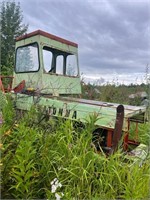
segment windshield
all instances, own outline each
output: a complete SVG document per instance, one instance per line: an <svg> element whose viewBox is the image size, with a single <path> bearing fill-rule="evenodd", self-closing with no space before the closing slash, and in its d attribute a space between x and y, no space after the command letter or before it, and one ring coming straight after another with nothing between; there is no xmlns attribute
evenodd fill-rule
<svg viewBox="0 0 150 200"><path fill-rule="evenodd" d="M39 64L38 49L38 45L39 44L36 43L32 44L25 46L17 48L16 53L16 64L15 68L16 72L34 72L39 70Z"/></svg>

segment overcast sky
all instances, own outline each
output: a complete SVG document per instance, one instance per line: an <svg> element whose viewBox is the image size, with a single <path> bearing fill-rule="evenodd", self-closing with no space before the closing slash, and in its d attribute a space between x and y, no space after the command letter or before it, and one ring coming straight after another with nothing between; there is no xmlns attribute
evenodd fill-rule
<svg viewBox="0 0 150 200"><path fill-rule="evenodd" d="M21 5L21 9L23 12L24 22L29 24L28 32L40 29L72 41L78 43L79 47L79 53L80 73L83 73L84 77L90 79L113 82L112 81L123 83L136 82L140 83L144 78L147 64L150 64L150 38L148 34L150 35L150 0L71 0L20 0Z"/></svg>

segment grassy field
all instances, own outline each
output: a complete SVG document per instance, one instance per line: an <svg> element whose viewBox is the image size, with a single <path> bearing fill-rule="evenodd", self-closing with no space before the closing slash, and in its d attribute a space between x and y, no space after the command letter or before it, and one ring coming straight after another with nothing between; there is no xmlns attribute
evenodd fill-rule
<svg viewBox="0 0 150 200"><path fill-rule="evenodd" d="M1 138L1 142L0 146L1 150L1 199L8 199L86 199L149 199L150 195L149 191L150 185L150 156L148 155L147 159L140 168L138 164L132 165L131 161L125 159L125 153L120 149L115 154L108 157L102 152L101 153L97 153L91 144L92 134L94 127L92 120L83 128L79 127L75 127L71 121L67 121L54 119L46 120L42 120L42 116L40 112L36 113L34 109L27 113L20 119L16 113L10 101L9 104L4 109L4 123L0 128ZM148 144L149 138L149 128L148 124L140 125L139 135L142 143Z"/></svg>

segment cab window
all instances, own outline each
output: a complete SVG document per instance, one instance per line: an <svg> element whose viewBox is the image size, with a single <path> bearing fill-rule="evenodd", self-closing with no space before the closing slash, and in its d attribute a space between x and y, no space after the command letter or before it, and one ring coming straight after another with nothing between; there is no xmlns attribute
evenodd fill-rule
<svg viewBox="0 0 150 200"><path fill-rule="evenodd" d="M77 56L60 50L51 48L46 46L44 46L43 49L43 58L44 72L48 73L52 73L60 75L69 76L78 76L77 60Z"/></svg>
<svg viewBox="0 0 150 200"><path fill-rule="evenodd" d="M45 49L43 49L43 61L45 73L46 71L47 73L50 72L52 64L52 59L53 55L52 52Z"/></svg>
<svg viewBox="0 0 150 200"><path fill-rule="evenodd" d="M16 72L20 73L21 72L35 72L39 70L39 63L38 44L36 43L28 45L25 46L19 47L18 47L16 51L16 57L15 68Z"/></svg>
<svg viewBox="0 0 150 200"><path fill-rule="evenodd" d="M69 55L67 56L66 69L66 75L71 76L77 76L78 75L77 66L77 59L75 55Z"/></svg>

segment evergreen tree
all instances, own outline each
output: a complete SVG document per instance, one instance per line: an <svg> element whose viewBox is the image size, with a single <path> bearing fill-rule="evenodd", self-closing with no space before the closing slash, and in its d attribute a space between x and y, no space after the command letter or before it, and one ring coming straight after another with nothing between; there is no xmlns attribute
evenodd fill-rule
<svg viewBox="0 0 150 200"><path fill-rule="evenodd" d="M25 25L21 22L23 21L23 17L22 12L20 7L20 3L16 3L15 1L9 2L11 1L3 1L1 4L0 16L1 16L0 20L1 28L1 74L7 75L11 75L13 71L14 63L15 43L15 38L25 33L26 33L27 29L28 29L28 25Z"/></svg>

